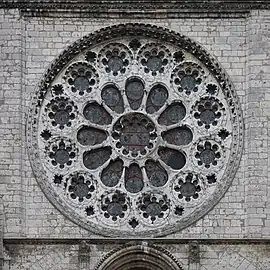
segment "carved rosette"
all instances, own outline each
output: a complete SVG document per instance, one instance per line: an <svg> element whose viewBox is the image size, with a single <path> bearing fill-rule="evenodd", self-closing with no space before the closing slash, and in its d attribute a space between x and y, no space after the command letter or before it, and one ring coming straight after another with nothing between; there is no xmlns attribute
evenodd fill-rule
<svg viewBox="0 0 270 270"><path fill-rule="evenodd" d="M236 94L229 80L216 61L209 56L202 48L188 38L167 30L144 24L127 24L107 28L85 37L71 46L54 61L39 85L31 107L28 125L28 142L32 165L41 188L53 204L76 223L97 233L114 236L163 235L184 228L204 215L215 205L227 190L237 170L243 144L242 139L243 126L241 113Z"/></svg>

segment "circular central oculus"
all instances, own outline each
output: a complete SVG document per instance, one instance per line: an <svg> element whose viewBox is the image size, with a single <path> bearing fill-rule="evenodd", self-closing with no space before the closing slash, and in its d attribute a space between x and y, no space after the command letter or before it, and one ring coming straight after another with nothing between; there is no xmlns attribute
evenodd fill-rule
<svg viewBox="0 0 270 270"><path fill-rule="evenodd" d="M140 113L131 113L123 116L116 122L113 128L113 137L116 141L116 147L122 150L123 155L130 155L133 157L140 155L144 155L152 149L154 145L154 141L157 137L156 130L154 123L145 115Z"/></svg>

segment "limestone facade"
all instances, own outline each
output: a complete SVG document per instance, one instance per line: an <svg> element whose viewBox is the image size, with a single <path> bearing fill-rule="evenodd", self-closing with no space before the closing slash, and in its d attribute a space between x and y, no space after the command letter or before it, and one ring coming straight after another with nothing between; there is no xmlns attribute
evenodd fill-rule
<svg viewBox="0 0 270 270"><path fill-rule="evenodd" d="M126 252L130 250L129 262L134 262L134 254L141 255L147 263L140 265L141 269L156 269L154 264L155 258L164 258L159 262L166 269L170 264L170 269L247 269L265 270L270 268L269 244L270 238L270 221L269 181L270 156L269 152L270 82L269 42L270 12L267 1L260 1L261 5L254 5L248 1L243 4L221 5L221 9L210 1L207 5L202 3L197 5L179 3L179 9L167 3L167 9L161 4L140 3L137 7L124 2L115 4L115 10L112 3L105 6L78 4L73 6L66 3L49 4L45 1L38 3L36 7L32 2L22 4L9 1L0 5L0 64L1 70L0 85L1 156L0 207L0 269L86 269L139 269L121 259L127 257ZM244 141L242 154L234 165L236 171L229 188L220 201L204 216L187 227L159 237L152 235L136 237L127 235L109 237L79 226L58 210L44 194L36 178L29 158L28 119L33 97L42 78L51 64L62 52L79 39L106 27L128 23L138 23L149 24L171 30L193 40L212 56L226 72L235 90L241 108L244 126L242 136Z"/></svg>

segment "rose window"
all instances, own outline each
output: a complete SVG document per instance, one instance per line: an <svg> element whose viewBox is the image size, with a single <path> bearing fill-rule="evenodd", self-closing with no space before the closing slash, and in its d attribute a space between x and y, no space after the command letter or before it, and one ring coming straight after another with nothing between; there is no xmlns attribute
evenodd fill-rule
<svg viewBox="0 0 270 270"><path fill-rule="evenodd" d="M82 39L70 47L54 62L41 82L35 98L29 119L29 148L35 173L43 190L56 207L75 222L88 229L100 234L128 236L149 235L163 235L187 226L201 217L217 203L229 186L236 171L242 147L242 126L241 113L235 93L226 75L219 66L202 48L183 36L162 29L140 24L128 24L105 29Z"/></svg>

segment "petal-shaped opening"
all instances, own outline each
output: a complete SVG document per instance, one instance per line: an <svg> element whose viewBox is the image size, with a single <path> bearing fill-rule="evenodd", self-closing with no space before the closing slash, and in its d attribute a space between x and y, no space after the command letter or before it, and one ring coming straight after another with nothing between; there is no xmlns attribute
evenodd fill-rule
<svg viewBox="0 0 270 270"><path fill-rule="evenodd" d="M129 168L126 168L125 175L125 187L127 191L131 193L135 193L139 192L143 189L144 185L142 172L140 167L136 164L131 164Z"/></svg>
<svg viewBox="0 0 270 270"><path fill-rule="evenodd" d="M107 125L111 123L112 119L112 118L109 114L102 106L97 103L93 102L94 103L90 103L85 106L83 112L84 117L92 123L102 125Z"/></svg>
<svg viewBox="0 0 270 270"><path fill-rule="evenodd" d="M123 169L123 161L119 159L118 160L112 161L109 164L102 172L101 176L101 180L104 185L108 187L113 187L117 185L122 175Z"/></svg>
<svg viewBox="0 0 270 270"><path fill-rule="evenodd" d="M102 143L107 137L106 133L103 131L95 128L83 126L78 132L77 135L78 142L83 145L94 145Z"/></svg>
<svg viewBox="0 0 270 270"><path fill-rule="evenodd" d="M91 170L95 169L102 165L110 158L111 152L112 152L110 147L106 147L102 148L96 149L90 151L86 151L83 156L83 162L85 167Z"/></svg>
<svg viewBox="0 0 270 270"><path fill-rule="evenodd" d="M165 103L168 97L168 92L166 88L162 85L156 85L151 89L147 99L146 106L146 111L151 114L159 110Z"/></svg>
<svg viewBox="0 0 270 270"><path fill-rule="evenodd" d="M156 162L152 160L148 160L145 165L146 173L149 180L152 185L156 187L160 187L165 185L167 183L168 179L168 175L165 169L161 166L159 162Z"/></svg>
<svg viewBox="0 0 270 270"><path fill-rule="evenodd" d="M165 110L160 116L158 120L159 124L168 126L171 125L179 123L184 118L186 114L186 109L185 107L182 103L178 102L177 102L172 104L167 108Z"/></svg>
<svg viewBox="0 0 270 270"><path fill-rule="evenodd" d="M186 126L182 126L184 127L179 127L162 133L162 136L164 140L170 144L177 145L187 145L191 142L193 138L193 134L191 130Z"/></svg>
<svg viewBox="0 0 270 270"><path fill-rule="evenodd" d="M124 106L123 99L119 90L116 86L112 85L108 85L102 89L101 96L106 105L112 110L118 113L123 113L124 109Z"/></svg>
<svg viewBox="0 0 270 270"><path fill-rule="evenodd" d="M136 78L132 78L127 81L125 89L126 95L131 108L134 110L138 109L140 106L143 98L144 92L144 84L140 79Z"/></svg>
<svg viewBox="0 0 270 270"><path fill-rule="evenodd" d="M176 150L164 147L160 147L158 151L158 153L162 161L166 164L173 169L178 170L184 167L186 163L186 159L185 155L181 152Z"/></svg>

